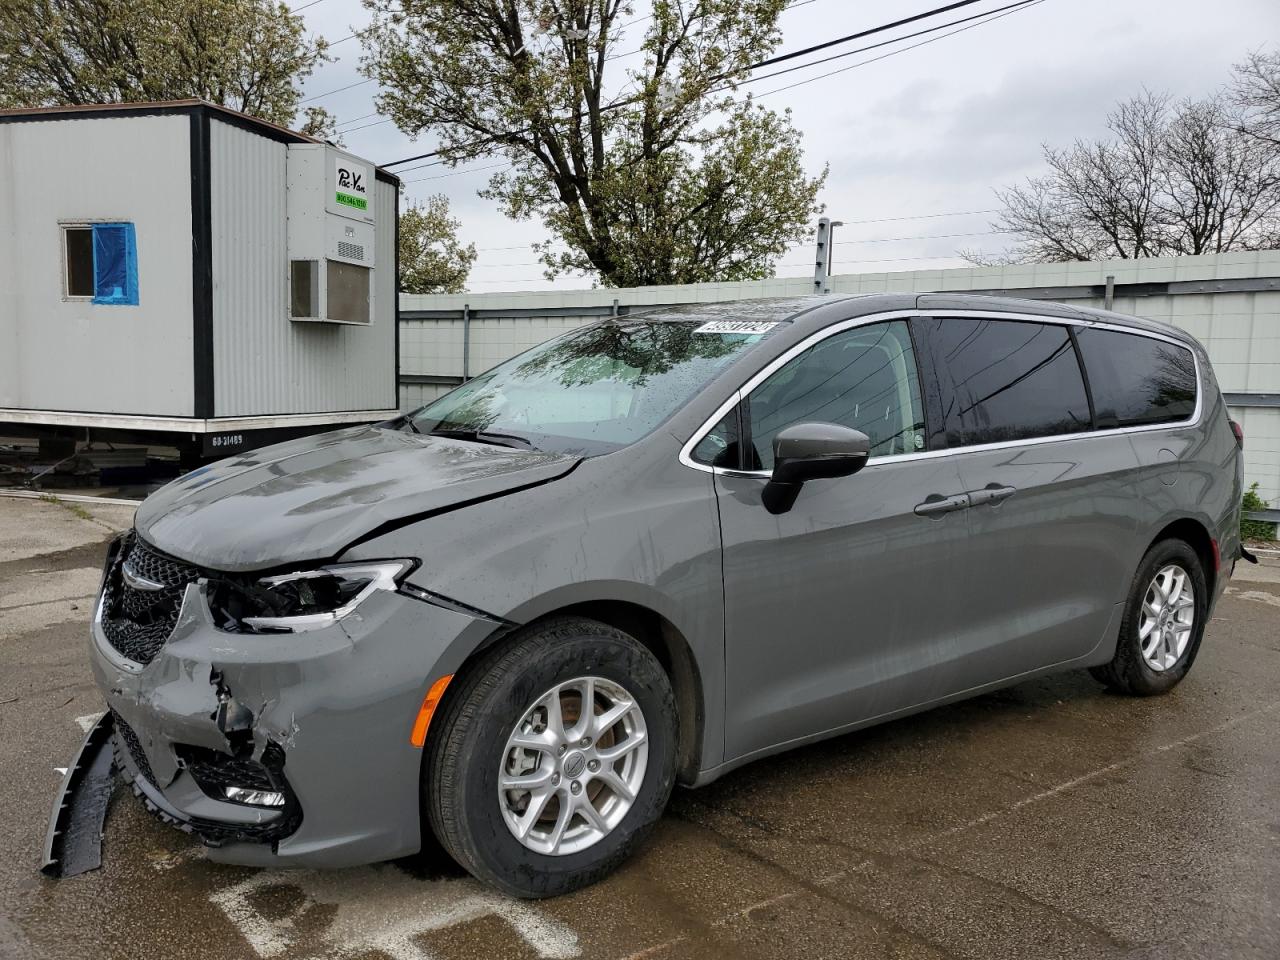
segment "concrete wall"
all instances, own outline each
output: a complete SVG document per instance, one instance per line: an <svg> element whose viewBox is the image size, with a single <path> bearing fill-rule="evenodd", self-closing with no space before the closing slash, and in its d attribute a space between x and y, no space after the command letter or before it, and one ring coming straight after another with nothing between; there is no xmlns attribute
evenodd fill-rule
<svg viewBox="0 0 1280 960"><path fill-rule="evenodd" d="M213 280L215 415L221 417L390 409L396 405L393 391L395 354L394 251L395 187L377 180L373 198L376 209L375 275L369 327L291 321L289 315L289 259L286 212L286 145L214 119L210 122Z"/></svg>
<svg viewBox="0 0 1280 960"><path fill-rule="evenodd" d="M1261 496L1280 506L1280 406L1265 406L1267 395L1280 399L1280 250L1196 257L846 275L831 278L833 294L954 291L989 292L1056 300L1076 305L1102 307L1107 276L1115 276L1115 311L1164 320L1187 330L1205 343L1224 392L1234 401L1233 415L1246 430L1246 480L1258 482ZM610 289L401 297L401 406L410 410L448 391L463 373L463 307L471 314L469 374L475 374L553 335L617 311L634 313L657 305L803 295L813 291L809 278L733 283ZM1225 289L1244 285L1253 288L1242 292Z"/></svg>
<svg viewBox="0 0 1280 960"><path fill-rule="evenodd" d="M113 117L0 124L0 408L185 416L193 414L192 291L189 121L186 116ZM60 221L126 220L136 224L139 305L100 305L63 299L63 257Z"/></svg>

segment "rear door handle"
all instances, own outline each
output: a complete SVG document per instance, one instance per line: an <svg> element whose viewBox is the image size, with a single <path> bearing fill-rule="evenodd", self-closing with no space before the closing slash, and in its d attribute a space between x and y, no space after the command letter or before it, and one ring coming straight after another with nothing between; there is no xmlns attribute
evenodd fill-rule
<svg viewBox="0 0 1280 960"><path fill-rule="evenodd" d="M973 506L985 504L996 506L1016 493L1016 487L1001 485L993 482L988 484L985 488L969 492L970 501Z"/></svg>
<svg viewBox="0 0 1280 960"><path fill-rule="evenodd" d="M970 507L970 496L966 494L959 494L945 497L939 494L930 494L925 501L915 506L914 513L919 516L940 519L942 515Z"/></svg>

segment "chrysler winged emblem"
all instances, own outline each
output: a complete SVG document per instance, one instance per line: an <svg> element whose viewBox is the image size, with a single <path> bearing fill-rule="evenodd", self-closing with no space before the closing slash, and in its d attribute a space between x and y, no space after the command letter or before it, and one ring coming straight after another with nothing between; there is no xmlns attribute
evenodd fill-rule
<svg viewBox="0 0 1280 960"><path fill-rule="evenodd" d="M135 572L127 559L121 568L122 577L126 585L135 590L151 592L159 591L165 589L163 584L142 576Z"/></svg>

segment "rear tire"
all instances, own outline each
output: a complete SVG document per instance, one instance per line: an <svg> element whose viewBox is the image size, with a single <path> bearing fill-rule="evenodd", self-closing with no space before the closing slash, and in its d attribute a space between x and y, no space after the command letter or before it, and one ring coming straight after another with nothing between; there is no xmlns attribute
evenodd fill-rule
<svg viewBox="0 0 1280 960"><path fill-rule="evenodd" d="M1184 541L1173 539L1158 542L1150 548L1140 564L1130 587L1114 658L1107 664L1089 669L1094 677L1115 691L1134 696L1150 696L1164 693L1176 686L1190 669L1197 655L1206 623L1209 592L1201 561L1193 548Z"/></svg>
<svg viewBox="0 0 1280 960"><path fill-rule="evenodd" d="M424 772L423 803L431 826L444 848L471 874L511 895L528 898L557 896L586 886L606 876L630 856L661 817L675 782L678 713L669 679L654 655L631 636L593 620L562 616L528 628L483 658L448 695L439 727L433 725ZM514 790L499 785L518 781L523 785ZM583 716L589 698L593 720Z"/></svg>

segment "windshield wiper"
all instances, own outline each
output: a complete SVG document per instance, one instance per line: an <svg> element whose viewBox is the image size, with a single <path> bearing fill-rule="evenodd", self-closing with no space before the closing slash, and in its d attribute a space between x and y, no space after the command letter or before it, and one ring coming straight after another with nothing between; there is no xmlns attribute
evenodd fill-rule
<svg viewBox="0 0 1280 960"><path fill-rule="evenodd" d="M507 447L533 450L537 449L530 440L522 436L502 433L461 429L438 429L430 431L430 435L465 440Z"/></svg>

